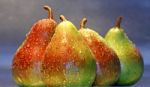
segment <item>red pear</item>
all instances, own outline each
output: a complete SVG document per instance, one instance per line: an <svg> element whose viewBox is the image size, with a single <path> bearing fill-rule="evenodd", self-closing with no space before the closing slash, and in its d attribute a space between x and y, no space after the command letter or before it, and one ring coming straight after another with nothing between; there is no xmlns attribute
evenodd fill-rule
<svg viewBox="0 0 150 87"><path fill-rule="evenodd" d="M85 24L87 21L86 17L85 19L84 17L81 21L80 25L81 29L79 31L87 44L89 46L96 58L97 66L97 70L95 82L94 84L98 86L102 86L111 85L115 83L118 79L120 74L120 64L119 59L117 55L113 49L109 47L109 46L106 42L103 37L98 34L98 33L91 29L87 28L85 28Z"/></svg>
<svg viewBox="0 0 150 87"><path fill-rule="evenodd" d="M27 34L26 38L19 48L17 50L14 56L12 67L12 71L13 77L16 83L20 86L32 86L36 87L43 86L44 84L41 79L41 71L40 73L42 61L44 57L45 50L53 35L55 31L56 23L53 19L52 11L50 7L46 6L44 6L44 9L48 11L48 17L49 18L40 20L33 25L30 32Z"/></svg>

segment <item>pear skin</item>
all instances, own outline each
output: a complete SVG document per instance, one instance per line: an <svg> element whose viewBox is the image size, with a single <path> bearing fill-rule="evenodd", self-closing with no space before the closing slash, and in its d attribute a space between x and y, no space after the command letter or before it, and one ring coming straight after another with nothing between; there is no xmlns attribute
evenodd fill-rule
<svg viewBox="0 0 150 87"><path fill-rule="evenodd" d="M70 87L90 87L92 84L95 78L96 68L96 63L95 58L90 49L85 43L79 32L78 32L76 28L70 21L66 20L64 16L62 15L61 14L60 18L62 21L56 28L55 32L51 40L46 49L45 56L42 66L43 66L42 70L43 74L43 80L48 86L53 87L61 86Z"/></svg>
<svg viewBox="0 0 150 87"><path fill-rule="evenodd" d="M96 58L97 65L97 69L96 78L94 84L96 86L106 86L114 84L118 79L120 74L120 63L117 55L112 48L110 48L102 36L101 36L95 31L93 29L85 28L85 24L87 21L87 19L85 18L83 18L80 23L80 29L79 31L82 36L84 39L84 40L90 48L94 54Z"/></svg>
<svg viewBox="0 0 150 87"><path fill-rule="evenodd" d="M18 85L21 86L26 87L24 86L31 87L41 87L45 86L41 78L41 67L42 61L44 57L45 50L53 35L55 31L56 23L53 19L52 16L52 12L50 7L46 6L44 6L44 10L45 8L48 12L48 17L49 18L40 20L33 25L30 32L27 35L24 41L21 45L17 50L14 56L12 66L12 72L13 78Z"/></svg>
<svg viewBox="0 0 150 87"><path fill-rule="evenodd" d="M134 43L130 40L129 39L128 37L120 26L120 25L122 18L123 17L118 17L118 19L116 21L116 25L108 31L105 37L106 41L108 42L109 46L113 48L117 54L119 58L121 65L121 72L118 82L115 84L120 85L126 86L128 85L132 85L136 83L141 77L143 73L144 69L144 65L142 57L139 51L136 47Z"/></svg>

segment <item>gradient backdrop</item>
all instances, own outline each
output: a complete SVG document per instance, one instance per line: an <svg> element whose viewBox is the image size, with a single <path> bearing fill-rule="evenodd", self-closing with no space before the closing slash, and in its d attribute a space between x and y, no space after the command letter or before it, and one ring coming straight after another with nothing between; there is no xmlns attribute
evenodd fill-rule
<svg viewBox="0 0 150 87"><path fill-rule="evenodd" d="M83 17L87 17L88 20L87 27L91 28L98 32L103 36L104 36L109 29L110 28L114 25L114 22L117 16L123 16L122 27L129 37L137 46L140 50L143 56L145 65L146 65L150 64L150 0L0 0L0 67L3 68L10 68L13 57L14 54L16 50L25 38L25 36L29 31L32 25L37 21L43 18L47 18L47 12L41 7L46 4L50 6L51 6L54 11L55 19L60 23L59 16L61 14L65 15L68 20L72 21L79 29L79 22Z"/></svg>

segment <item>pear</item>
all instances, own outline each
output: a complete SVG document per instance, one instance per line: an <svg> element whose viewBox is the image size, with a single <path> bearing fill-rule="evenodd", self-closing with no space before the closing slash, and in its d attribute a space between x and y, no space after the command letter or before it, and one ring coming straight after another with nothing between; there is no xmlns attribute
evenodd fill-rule
<svg viewBox="0 0 150 87"><path fill-rule="evenodd" d="M96 58L97 66L96 78L94 84L94 85L99 86L105 86L114 84L118 79L120 74L120 63L117 55L112 48L110 48L102 36L101 36L95 31L93 29L85 28L85 24L87 21L87 19L85 18L83 18L80 23L80 29L79 31L84 39L84 40L90 48L94 54Z"/></svg>
<svg viewBox="0 0 150 87"><path fill-rule="evenodd" d="M121 64L121 74L117 83L119 85L131 85L137 82L141 77L143 73L143 68L144 66L142 57L139 51L136 47L134 43L130 40L129 39L123 30L120 26L120 25L122 18L123 17L118 17L116 21L116 25L108 31L105 37L105 38L109 45L110 46L114 49L118 56Z"/></svg>
<svg viewBox="0 0 150 87"><path fill-rule="evenodd" d="M53 35L55 31L56 23L53 19L52 17L52 13L51 8L45 5L44 8L45 9L48 11L48 17L49 18L40 20L33 25L31 29L31 30L26 37L26 38L19 48L17 50L14 56L12 66L12 70L13 78L18 85L23 87L25 86L29 87L33 86L36 87L40 87L45 85L42 80L41 77L41 67L42 61L44 57L45 50Z"/></svg>
<svg viewBox="0 0 150 87"><path fill-rule="evenodd" d="M55 32L51 40L46 49L44 61L43 61L42 65L43 81L50 87L56 86L75 87L90 87L94 81L96 73L96 63L95 58L90 49L86 44L75 26L62 15L61 14L60 18L62 21L56 28Z"/></svg>

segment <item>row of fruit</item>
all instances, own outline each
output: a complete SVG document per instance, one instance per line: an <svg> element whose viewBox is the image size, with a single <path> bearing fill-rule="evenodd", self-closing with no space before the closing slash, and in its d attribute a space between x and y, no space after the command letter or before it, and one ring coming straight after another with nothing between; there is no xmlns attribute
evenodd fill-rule
<svg viewBox="0 0 150 87"><path fill-rule="evenodd" d="M52 9L48 6L43 6L48 12L48 18L40 20L33 25L30 32L27 35L25 40L17 50L14 56L12 67L12 74L15 81L19 86L33 87L42 87L49 86L47 87L56 86L65 86L72 87L85 86L89 87L93 85L93 86L122 85L131 85L135 83L139 80L143 73L143 60L139 51L135 46L128 38L120 26L121 21L123 17L117 17L116 23L114 27L110 29L104 38L92 29L86 28L85 27L87 20L86 18L83 18L80 23L80 28L79 30L69 21L62 15L60 15L61 22L58 25L53 18Z"/></svg>

